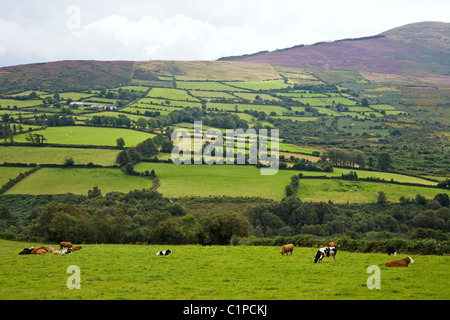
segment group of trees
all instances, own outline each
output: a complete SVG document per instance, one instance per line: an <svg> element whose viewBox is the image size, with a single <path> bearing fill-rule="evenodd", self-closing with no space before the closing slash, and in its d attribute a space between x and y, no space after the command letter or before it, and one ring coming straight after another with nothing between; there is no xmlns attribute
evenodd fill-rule
<svg viewBox="0 0 450 320"><path fill-rule="evenodd" d="M22 236L45 241L58 242L64 239L77 243L171 243L175 244L192 243L198 243L206 239L210 239L217 244L229 244L232 235L245 236L249 227L248 219L239 213L226 213L218 212L197 218L187 213L181 205L163 198L159 193L146 190L132 191L127 194L119 193L110 193L103 196L100 189L96 188L90 191L88 196L77 196L70 194L60 201L51 203L33 210L33 219L29 225L23 228ZM1 231L3 231L8 221L13 221L6 208L0 212L5 222Z"/></svg>
<svg viewBox="0 0 450 320"><path fill-rule="evenodd" d="M365 168L366 164L366 160L364 155L365 154L359 151L353 151L341 149L329 149L322 153L321 161L327 161L331 162L335 166L340 166L353 167L357 166L361 168Z"/></svg>
<svg viewBox="0 0 450 320"><path fill-rule="evenodd" d="M63 239L78 243L166 243L177 244L200 243L207 238L217 244L229 244L233 237L251 237L261 239L280 236L287 237L302 234L307 234L319 237L336 237L346 235L355 239L362 238L383 240L396 236L413 239L430 237L439 240L447 241L447 234L450 230L450 209L447 202L441 203L434 199L419 203L414 200L402 203L382 205L375 203L363 205L337 205L321 202L303 202L296 197L288 197L278 202L259 202L238 210L213 210L205 214L199 211L187 212L183 203L163 198L158 192L147 190L137 190L126 193L109 193L103 196L100 189L94 188L85 196L69 194L58 200L39 207L35 206L30 217L31 223L20 226L9 212L7 206L2 206L0 213L0 232L14 233L19 237L59 243ZM219 207L223 199L208 199Z"/></svg>
<svg viewBox="0 0 450 320"><path fill-rule="evenodd" d="M132 122L130 118L129 118L125 115L119 114L116 118L116 116L97 115L93 116L92 117L85 120L85 124L89 126L102 126L123 127L130 128L132 124Z"/></svg>

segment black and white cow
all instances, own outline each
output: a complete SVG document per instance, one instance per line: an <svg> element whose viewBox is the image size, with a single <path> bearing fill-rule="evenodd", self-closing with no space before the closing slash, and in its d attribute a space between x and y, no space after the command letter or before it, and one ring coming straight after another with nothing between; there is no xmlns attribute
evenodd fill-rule
<svg viewBox="0 0 450 320"><path fill-rule="evenodd" d="M324 248L320 248L317 253L314 260L314 263L321 262L324 257L328 257L331 255L333 258L334 262L336 262L336 251L337 251L335 247L322 247Z"/></svg>
<svg viewBox="0 0 450 320"><path fill-rule="evenodd" d="M397 253L396 254L396 250L394 246L392 245L388 245L386 251L389 256L390 256L392 253L395 257Z"/></svg>
<svg viewBox="0 0 450 320"><path fill-rule="evenodd" d="M156 253L157 256L166 255L168 255L173 252L169 249L168 250L162 251Z"/></svg>
<svg viewBox="0 0 450 320"><path fill-rule="evenodd" d="M35 247L32 247L28 248L24 248L19 254L19 255L32 254L32 252L34 248Z"/></svg>
<svg viewBox="0 0 450 320"><path fill-rule="evenodd" d="M69 248L69 249L60 250L59 253L60 254L69 254L73 252L74 250Z"/></svg>

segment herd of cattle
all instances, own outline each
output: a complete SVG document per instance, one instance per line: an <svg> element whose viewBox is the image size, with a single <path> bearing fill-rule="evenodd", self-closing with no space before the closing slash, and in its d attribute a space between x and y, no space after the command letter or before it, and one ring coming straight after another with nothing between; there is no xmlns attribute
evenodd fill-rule
<svg viewBox="0 0 450 320"><path fill-rule="evenodd" d="M36 247L25 248L18 254L21 255L25 255L29 254L40 255L45 253L56 254L69 254L73 252L74 251L82 249L82 248L83 247L79 246L74 247L70 242L61 242L60 245L60 250L57 250L52 247L49 247L43 246L35 248ZM68 248L66 249L63 248Z"/></svg>
<svg viewBox="0 0 450 320"><path fill-rule="evenodd" d="M35 247L25 248L18 255L24 255L29 254L40 255L45 253L58 254L69 254L77 250L79 250L83 247L79 246L74 247L70 242L60 242L60 250L56 250L52 247L43 246L36 248ZM314 263L323 262L323 257L332 257L334 262L336 262L336 256L338 245L336 242L330 242L328 247L319 248L314 259ZM384 265L387 267L397 267L395 266L408 267L409 263L414 263L414 260L409 256L403 259L389 261ZM287 244L282 246L281 251L281 255L293 254L294 246L293 244ZM396 257L396 250L394 246L388 244L386 252L389 256L392 254ZM158 256L163 256L171 254L173 252L169 249L164 251L160 251L155 254ZM202 247L207 245L211 246L211 241L206 242L202 243Z"/></svg>
<svg viewBox="0 0 450 320"><path fill-rule="evenodd" d="M335 263L336 261L336 256L338 245L336 242L330 242L328 247L323 247L318 250L314 259L314 263L323 262L323 258L332 256ZM384 265L387 267L397 267L395 266L408 267L409 263L414 263L414 260L409 256L405 258L398 260L393 260L389 261ZM292 255L293 253L294 245L292 244L282 245L281 254L284 255L289 253ZM396 257L396 250L394 246L388 245L386 249L386 253L390 256L392 254Z"/></svg>

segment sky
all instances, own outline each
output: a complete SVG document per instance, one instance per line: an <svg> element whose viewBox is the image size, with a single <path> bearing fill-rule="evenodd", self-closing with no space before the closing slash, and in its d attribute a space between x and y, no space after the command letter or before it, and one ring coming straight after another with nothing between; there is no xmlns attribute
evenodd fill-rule
<svg viewBox="0 0 450 320"><path fill-rule="evenodd" d="M375 35L405 24L424 21L450 22L450 1L446 0L376 0L318 0L219 0L131 0L125 1L105 0L26 0L14 1L0 0L0 67L22 64L64 60L215 60L221 57L287 48L296 45Z"/></svg>

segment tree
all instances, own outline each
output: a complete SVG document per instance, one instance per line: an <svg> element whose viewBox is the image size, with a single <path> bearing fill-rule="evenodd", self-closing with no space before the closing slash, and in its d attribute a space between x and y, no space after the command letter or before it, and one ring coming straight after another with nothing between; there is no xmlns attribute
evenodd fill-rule
<svg viewBox="0 0 450 320"><path fill-rule="evenodd" d="M208 234L210 239L215 243L220 244L229 244L232 236L234 235L239 236L245 236L247 233L250 225L248 219L241 214L234 212L217 212L210 214L206 215L201 221L204 231Z"/></svg>
<svg viewBox="0 0 450 320"><path fill-rule="evenodd" d="M387 202L387 198L386 194L382 191L379 191L377 194L377 203L380 205L385 205Z"/></svg>
<svg viewBox="0 0 450 320"><path fill-rule="evenodd" d="M69 167L74 165L74 161L72 157L66 156L64 159L64 167Z"/></svg>
<svg viewBox="0 0 450 320"><path fill-rule="evenodd" d="M385 171L388 170L391 164L391 159L389 153L381 153L378 158L378 166L381 170Z"/></svg>
<svg viewBox="0 0 450 320"><path fill-rule="evenodd" d="M120 149L124 149L125 145L125 142L123 138L121 137L117 139L116 140L117 148Z"/></svg>
<svg viewBox="0 0 450 320"><path fill-rule="evenodd" d="M101 196L102 194L101 195L101 190L96 186L94 186L93 190L89 190L88 193L88 197L89 199Z"/></svg>
<svg viewBox="0 0 450 320"><path fill-rule="evenodd" d="M448 195L449 194L441 193L439 194L437 194L434 198L434 200L437 200L443 208L444 207L449 207L450 203L450 199Z"/></svg>

